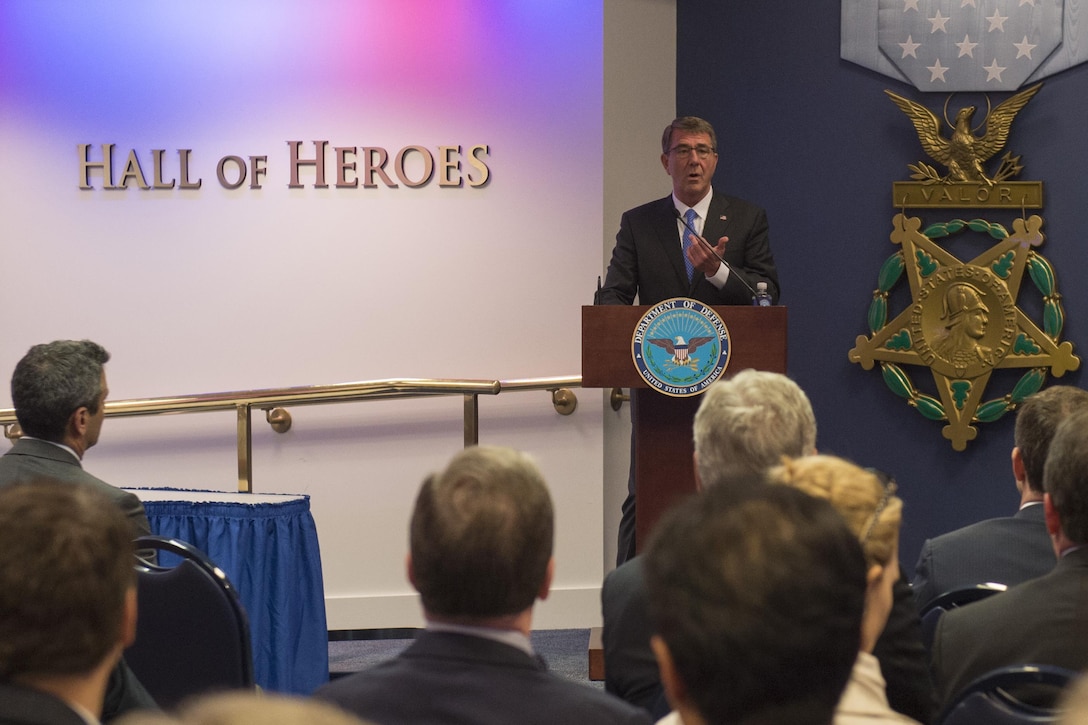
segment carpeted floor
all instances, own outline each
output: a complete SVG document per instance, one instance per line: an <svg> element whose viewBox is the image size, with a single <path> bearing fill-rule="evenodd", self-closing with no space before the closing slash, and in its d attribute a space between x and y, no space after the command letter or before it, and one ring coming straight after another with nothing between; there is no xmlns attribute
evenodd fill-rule
<svg viewBox="0 0 1088 725"><path fill-rule="evenodd" d="M331 633L329 645L330 677L334 678L365 669L395 656L409 646L414 630L372 630L348 633ZM563 629L559 630L539 630L531 632L531 640L535 651L543 657L551 671L565 678L581 682L603 689L603 683L588 681L588 651L589 629Z"/></svg>

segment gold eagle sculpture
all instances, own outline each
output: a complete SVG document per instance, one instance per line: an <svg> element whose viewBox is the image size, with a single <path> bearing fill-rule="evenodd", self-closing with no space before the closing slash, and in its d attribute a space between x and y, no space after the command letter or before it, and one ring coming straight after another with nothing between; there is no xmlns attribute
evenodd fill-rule
<svg viewBox="0 0 1088 725"><path fill-rule="evenodd" d="M924 151L934 160L948 168L948 174L943 177L924 164L909 167L916 172L914 178L925 180L929 183L952 183L956 182L983 183L989 186L1020 171L1019 157L1011 158L1006 153L1001 170L992 178L985 173L983 164L1001 150L1006 144L1012 122L1018 113L1042 87L1040 83L1010 97L988 113L984 121L986 128L984 135L976 136L972 127L972 120L977 107L968 106L959 110L952 125L952 134L947 139L941 135L941 122L937 115L924 106L887 90L885 92L913 123Z"/></svg>

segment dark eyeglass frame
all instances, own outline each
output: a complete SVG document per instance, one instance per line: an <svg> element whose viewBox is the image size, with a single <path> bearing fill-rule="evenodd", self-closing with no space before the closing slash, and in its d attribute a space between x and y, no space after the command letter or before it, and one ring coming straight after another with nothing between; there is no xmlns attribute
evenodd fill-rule
<svg viewBox="0 0 1088 725"><path fill-rule="evenodd" d="M689 158L694 154L700 159L706 159L712 154L717 154L716 148L703 145L693 147L683 144L668 149L670 153L674 153L678 158L683 159Z"/></svg>

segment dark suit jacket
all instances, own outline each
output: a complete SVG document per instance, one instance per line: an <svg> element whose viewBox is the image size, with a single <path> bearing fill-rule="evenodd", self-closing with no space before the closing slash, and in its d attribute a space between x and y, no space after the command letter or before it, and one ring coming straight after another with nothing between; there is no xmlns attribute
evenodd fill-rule
<svg viewBox="0 0 1088 725"><path fill-rule="evenodd" d="M1047 664L1075 670L1088 669L1088 547L1065 554L1050 573L1014 586L1005 592L949 611L942 615L936 627L933 648L933 668L939 694L944 702L980 675L1004 666L1023 664Z"/></svg>
<svg viewBox="0 0 1088 725"><path fill-rule="evenodd" d="M44 477L65 482L90 486L103 493L116 503L129 518L133 527L133 538L149 534L150 530L147 516L142 503L135 495L110 485L83 470L80 461L69 452L46 441L21 438L17 440L12 448L0 458L0 486L29 481L39 477Z"/></svg>
<svg viewBox="0 0 1088 725"><path fill-rule="evenodd" d="M602 610L603 620L602 643L604 649L606 690L657 714L663 706L667 710L657 667L649 642L653 630L649 618L641 556L636 557L607 574L602 590ZM902 576L893 587L894 600L889 620L874 650L886 682L888 700L893 709L923 723L929 723L935 714L936 704L933 685L929 677L927 656L921 641L920 622L908 582Z"/></svg>
<svg viewBox="0 0 1088 725"><path fill-rule="evenodd" d="M1056 561L1050 538L1045 525L1043 504L1035 504L1019 511L1015 516L982 521L926 541L916 566L913 584L915 597L920 609L938 596L952 590L987 582L995 582L1010 586L1044 575L1053 569Z"/></svg>
<svg viewBox="0 0 1088 725"><path fill-rule="evenodd" d="M133 528L133 538L150 534L148 518L141 502L135 495L112 486L84 471L79 460L69 452L45 441L21 438L0 459L0 487L44 477L63 482L90 486L103 493L117 504L130 520ZM131 710L156 707L155 703L123 660L112 670L105 698L103 719L107 720Z"/></svg>
<svg viewBox="0 0 1088 725"><path fill-rule="evenodd" d="M733 269L725 286L720 291L697 271L693 282L688 282L672 195L624 212L604 285L597 302L601 304L632 304L637 292L640 304L653 304L672 297L689 297L711 305L749 305L753 296L736 276L741 273L753 289L758 281L766 281L773 301L777 303L779 295L778 277L768 238L768 223L763 209L742 200L714 192L703 228L703 237L715 246L721 236L729 236L723 257Z"/></svg>
<svg viewBox="0 0 1088 725"><path fill-rule="evenodd" d="M611 723L650 724L646 713L592 687L563 679L548 672L543 662L514 647L488 639L464 634L424 631L405 652L391 660L321 687L314 695L381 725L441 725L510 725L553 725L557 723Z"/></svg>
<svg viewBox="0 0 1088 725"><path fill-rule="evenodd" d="M10 683L0 683L0 725L86 725L82 717L61 700L49 694Z"/></svg>
<svg viewBox="0 0 1088 725"><path fill-rule="evenodd" d="M606 691L647 710L658 720L671 710L665 697L656 660L648 641L654 630L649 615L641 556L636 556L606 575L601 591L603 624L602 639L605 667L605 687Z"/></svg>

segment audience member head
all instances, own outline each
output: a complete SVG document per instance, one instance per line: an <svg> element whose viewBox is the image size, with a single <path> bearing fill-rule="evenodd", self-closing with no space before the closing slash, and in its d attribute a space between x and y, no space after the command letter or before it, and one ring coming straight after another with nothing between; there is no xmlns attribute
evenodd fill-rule
<svg viewBox="0 0 1088 725"><path fill-rule="evenodd" d="M651 537L644 565L651 616L658 632L652 640L669 701L687 723L789 723L801 725L829 723L857 656L866 582L865 560L857 539L830 504L782 485L735 489L718 485L682 502L665 516Z"/></svg>
<svg viewBox="0 0 1088 725"><path fill-rule="evenodd" d="M705 134L709 136L711 149L717 152L717 142L715 130L709 122L701 118L692 116L685 116L674 119L664 130L662 140L662 153L667 155L672 147L672 139L674 131L686 132L696 134Z"/></svg>
<svg viewBox="0 0 1088 725"><path fill-rule="evenodd" d="M197 697L184 702L174 715L159 711L140 711L125 716L115 721L115 725L300 725L368 725L364 721L332 704L320 700L249 691L235 691Z"/></svg>
<svg viewBox="0 0 1088 725"><path fill-rule="evenodd" d="M80 702L91 712L99 712L107 675L135 634L136 605L134 555L130 524L118 506L91 487L41 480L0 488L0 681L11 680L70 699L56 689L62 682L101 677L102 689L94 703Z"/></svg>
<svg viewBox="0 0 1088 725"><path fill-rule="evenodd" d="M103 412L102 408L107 392L103 367L110 357L106 350L92 341L60 340L33 346L17 364L11 380L11 394L18 421L26 435L54 442L66 442L73 432L80 433L84 441L79 453L97 442Z"/></svg>
<svg viewBox="0 0 1088 725"><path fill-rule="evenodd" d="M861 543L867 566L867 583L865 615L862 628L861 649L870 653L884 627L893 603L892 586L899 577L898 546L903 506L902 501L894 494L896 486L893 482L843 459L826 455L817 455L787 461L769 472L769 481L798 489L812 496L829 501Z"/></svg>
<svg viewBox="0 0 1088 725"><path fill-rule="evenodd" d="M541 474L529 457L512 449L478 446L465 449L454 457L445 470L427 477L417 497L411 519L409 574L429 618L471 622L511 616L530 610L536 598L546 598L551 579L554 517L551 499Z"/></svg>
<svg viewBox="0 0 1088 725"><path fill-rule="evenodd" d="M748 369L710 386L703 396L694 420L694 445L697 477L703 488L750 474L760 474L780 462L784 456L797 457L815 454L816 422L810 402L798 385L786 376L776 373Z"/></svg>
<svg viewBox="0 0 1088 725"><path fill-rule="evenodd" d="M1088 391L1074 386L1055 385L1029 396L1020 406L1017 413L1014 436L1013 467L1019 481L1024 480L1035 498L1041 498L1043 493L1043 473L1049 450L1058 425L1074 411L1088 407ZM1016 461L1019 455L1020 464Z"/></svg>
<svg viewBox="0 0 1088 725"><path fill-rule="evenodd" d="M1058 553L1071 546L1088 544L1088 408L1072 413L1058 425L1046 461L1043 478L1045 492L1046 518L1049 532L1058 538L1055 543Z"/></svg>

